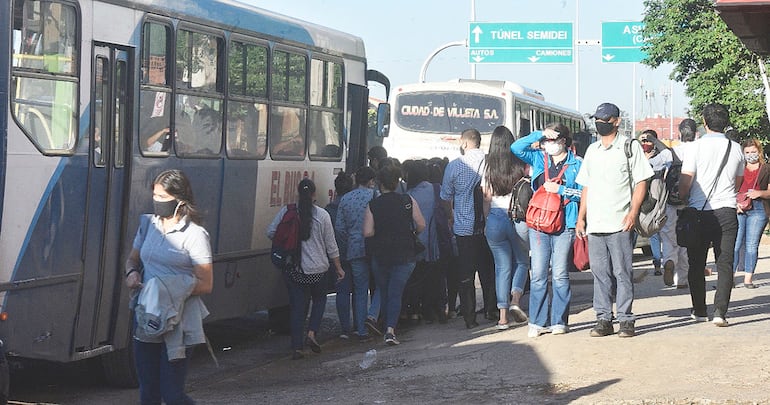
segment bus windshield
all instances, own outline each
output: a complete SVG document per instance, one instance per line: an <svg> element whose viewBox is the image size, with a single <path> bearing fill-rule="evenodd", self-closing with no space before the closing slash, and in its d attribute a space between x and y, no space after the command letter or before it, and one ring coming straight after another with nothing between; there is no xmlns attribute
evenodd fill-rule
<svg viewBox="0 0 770 405"><path fill-rule="evenodd" d="M408 131L444 134L456 134L468 128L475 128L481 133L491 133L495 127L504 124L505 114L503 98L469 93L449 92L431 92L405 93L397 96L394 122L400 127Z"/></svg>

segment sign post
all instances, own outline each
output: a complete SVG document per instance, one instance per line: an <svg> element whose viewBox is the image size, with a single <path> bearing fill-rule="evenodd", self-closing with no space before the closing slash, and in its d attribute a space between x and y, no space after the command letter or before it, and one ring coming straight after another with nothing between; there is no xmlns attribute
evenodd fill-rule
<svg viewBox="0 0 770 405"><path fill-rule="evenodd" d="M488 23L470 22L469 27L469 63L573 63L573 26L572 22L564 23Z"/></svg>
<svg viewBox="0 0 770 405"><path fill-rule="evenodd" d="M636 21L622 21L620 22L602 22L602 37L601 41L602 49L601 57L603 63L638 63L648 56L641 48L646 45L645 39L642 35L642 31L645 23Z"/></svg>

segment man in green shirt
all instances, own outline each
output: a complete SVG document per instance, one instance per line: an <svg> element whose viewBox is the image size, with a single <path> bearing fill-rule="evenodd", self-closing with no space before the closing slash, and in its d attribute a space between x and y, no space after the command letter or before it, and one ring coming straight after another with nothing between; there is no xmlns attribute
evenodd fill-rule
<svg viewBox="0 0 770 405"><path fill-rule="evenodd" d="M619 337L631 337L635 335L634 323L635 319L632 309L634 294L632 271L632 230L646 191L646 181L654 174L639 143L634 141L626 145L627 137L617 133L621 120L618 106L603 102L592 116L601 139L589 146L575 182L583 186L576 230L578 236L588 235L589 257L594 278L594 293L593 302L598 322L591 332L591 336L598 337L614 334L612 322L612 305L615 300L620 326ZM625 152L626 146L630 147L630 157ZM616 284L616 292L613 298L613 284Z"/></svg>

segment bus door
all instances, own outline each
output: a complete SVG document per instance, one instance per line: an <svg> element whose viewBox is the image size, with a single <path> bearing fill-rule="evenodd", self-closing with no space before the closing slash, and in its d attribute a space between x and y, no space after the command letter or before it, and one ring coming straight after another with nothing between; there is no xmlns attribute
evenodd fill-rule
<svg viewBox="0 0 770 405"><path fill-rule="evenodd" d="M75 333L75 351L83 351L111 344L116 314L128 308L119 308L121 287L123 280L123 264L121 260L121 247L131 245L122 241L133 236L126 234L124 208L127 208L127 188L131 127L131 102L132 76L130 72L134 52L127 48L95 42L92 63L90 113L91 118L90 135L88 189L85 222L85 241L83 253L84 265L77 322Z"/></svg>

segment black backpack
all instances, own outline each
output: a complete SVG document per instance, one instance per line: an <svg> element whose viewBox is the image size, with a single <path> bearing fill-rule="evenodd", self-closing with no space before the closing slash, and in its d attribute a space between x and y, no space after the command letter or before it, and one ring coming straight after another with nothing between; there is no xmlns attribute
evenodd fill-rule
<svg viewBox="0 0 770 405"><path fill-rule="evenodd" d="M522 176L514 185L512 189L512 194L511 201L509 206L508 215L511 221L518 221L525 220L527 209L531 198L533 194L531 183L531 178L528 176Z"/></svg>
<svg viewBox="0 0 770 405"><path fill-rule="evenodd" d="M682 205L683 203L679 197L679 183L682 166L682 161L676 154L673 149L670 149L672 154L673 159L672 163L665 176L665 184L668 191L668 204L673 205Z"/></svg>

